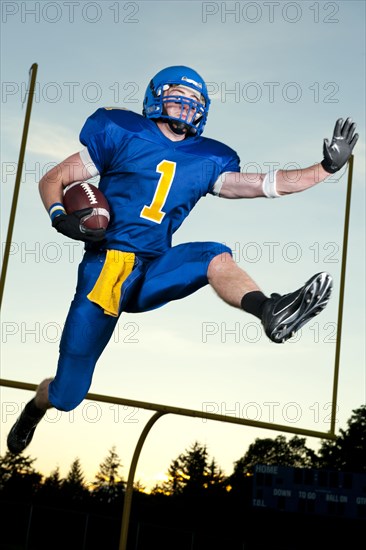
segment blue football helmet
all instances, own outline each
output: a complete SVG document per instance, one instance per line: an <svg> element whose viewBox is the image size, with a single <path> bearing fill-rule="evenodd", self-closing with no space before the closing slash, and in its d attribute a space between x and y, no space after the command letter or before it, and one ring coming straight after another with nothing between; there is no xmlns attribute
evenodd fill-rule
<svg viewBox="0 0 366 550"><path fill-rule="evenodd" d="M208 95L206 84L200 75L194 70L184 66L172 66L164 69L157 73L151 80L146 90L143 105L143 115L148 118L153 119L166 120L170 127L175 133L180 134L187 132L191 134L200 135L203 131L207 118L210 102ZM164 95L165 91L174 86L179 86L192 89L198 99L175 94L173 95ZM166 107L166 103L174 103L181 106L180 114L174 117L167 114Z"/></svg>

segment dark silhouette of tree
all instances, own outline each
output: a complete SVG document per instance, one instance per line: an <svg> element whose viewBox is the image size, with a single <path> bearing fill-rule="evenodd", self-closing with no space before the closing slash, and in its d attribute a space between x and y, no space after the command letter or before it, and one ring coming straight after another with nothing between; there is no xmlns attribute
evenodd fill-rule
<svg viewBox="0 0 366 550"><path fill-rule="evenodd" d="M94 481L92 484L93 496L102 501L108 503L114 502L119 499L124 490L125 483L120 473L120 469L123 467L114 445L109 451L108 455L100 465Z"/></svg>
<svg viewBox="0 0 366 550"><path fill-rule="evenodd" d="M263 439L257 438L249 447L245 455L235 463L233 475L228 479L232 487L242 487L243 480L245 476L252 475L256 464L280 465L304 468L310 468L318 466L318 459L316 453L305 445L306 439L295 436L287 442L286 437L279 435L275 439L267 438Z"/></svg>
<svg viewBox="0 0 366 550"><path fill-rule="evenodd" d="M207 447L197 442L195 442L190 448L173 460L168 470L168 481L156 486L152 491L154 494L163 493L169 495L197 495L209 490L216 490L225 488L225 478L221 470L214 459L209 462Z"/></svg>
<svg viewBox="0 0 366 550"><path fill-rule="evenodd" d="M75 502L80 502L84 499L86 499L89 494L89 492L85 484L85 480L81 465L79 458L75 458L71 465L70 469L65 479L63 480L61 488L63 497Z"/></svg>
<svg viewBox="0 0 366 550"><path fill-rule="evenodd" d="M138 481L134 482L133 487L134 491L138 493L145 493L146 491L146 487L140 480L136 480Z"/></svg>
<svg viewBox="0 0 366 550"><path fill-rule="evenodd" d="M72 463L70 469L64 482L64 484L68 484L71 486L80 487L78 486L85 488L84 480L84 476L79 458L76 458Z"/></svg>
<svg viewBox="0 0 366 550"><path fill-rule="evenodd" d="M3 498L16 499L20 497L24 500L32 497L39 489L42 475L34 469L33 464L36 461L29 456L19 455L15 455L7 451L4 456L0 458L0 490Z"/></svg>
<svg viewBox="0 0 366 550"><path fill-rule="evenodd" d="M340 434L334 441L328 440L322 442L319 454L321 458L321 467L329 469L334 469L343 471L362 472L366 472L366 405L362 405L361 407L352 411L352 415L347 424L348 428L345 430L340 429Z"/></svg>
<svg viewBox="0 0 366 550"><path fill-rule="evenodd" d="M43 486L52 488L53 489L60 489L62 482L62 480L60 476L60 470L58 466L57 465L56 469L51 472L49 476L44 479Z"/></svg>
<svg viewBox="0 0 366 550"><path fill-rule="evenodd" d="M63 481L60 476L60 472L59 467L55 467L57 468L51 472L49 476L45 477L41 486L38 493L38 500L41 502L52 502L57 501L61 494L61 489Z"/></svg>
<svg viewBox="0 0 366 550"><path fill-rule="evenodd" d="M214 458L212 458L207 470L207 489L214 490L226 488L226 477Z"/></svg>
<svg viewBox="0 0 366 550"><path fill-rule="evenodd" d="M0 489L3 489L7 482L13 477L17 475L20 476L29 475L34 473L33 463L35 462L35 459L31 459L30 456L19 455L15 455L7 451L5 455L0 457Z"/></svg>

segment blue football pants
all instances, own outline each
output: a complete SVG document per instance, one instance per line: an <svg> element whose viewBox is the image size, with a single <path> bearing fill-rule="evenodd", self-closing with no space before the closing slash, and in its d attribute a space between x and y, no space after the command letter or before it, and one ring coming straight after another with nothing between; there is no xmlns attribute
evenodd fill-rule
<svg viewBox="0 0 366 550"><path fill-rule="evenodd" d="M87 251L79 267L76 292L70 307L61 339L58 365L56 375L49 387L49 399L52 405L60 410L69 411L79 405L89 390L96 363L111 337L119 318L104 314L103 309L88 299L87 295L92 289L99 276L105 260L105 252L91 252ZM146 261L136 257L134 269L123 284L119 311L135 313L147 311L158 308L171 301L183 298L193 293L208 283L207 272L210 261L216 256L225 252L232 254L231 250L223 244L211 242L194 242L174 246L155 259Z"/></svg>

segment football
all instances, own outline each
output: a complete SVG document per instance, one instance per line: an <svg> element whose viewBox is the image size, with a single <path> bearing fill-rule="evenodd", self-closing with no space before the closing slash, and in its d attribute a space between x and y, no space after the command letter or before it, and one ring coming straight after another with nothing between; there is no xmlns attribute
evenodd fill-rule
<svg viewBox="0 0 366 550"><path fill-rule="evenodd" d="M75 211L87 208L93 208L91 214L82 219L82 225L89 229L107 229L110 218L110 210L108 202L103 193L95 186L87 182L76 182L68 186L64 189L63 204L68 215Z"/></svg>

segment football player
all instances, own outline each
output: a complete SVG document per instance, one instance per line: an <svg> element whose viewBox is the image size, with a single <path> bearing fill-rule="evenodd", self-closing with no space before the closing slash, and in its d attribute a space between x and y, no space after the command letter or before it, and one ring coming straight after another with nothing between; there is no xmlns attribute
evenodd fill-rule
<svg viewBox="0 0 366 550"><path fill-rule="evenodd" d="M327 305L332 287L332 278L324 272L313 275L299 290L281 296L277 294L265 295L254 280L236 264L228 247L217 242L193 242L172 246L172 237L198 201L207 194L230 199L263 197L275 198L305 190L324 180L346 164L358 139L353 122L349 118L337 120L331 142L324 140L323 159L319 164L303 169L297 178L291 171L279 170L258 175L241 173L239 157L231 148L217 141L202 136L211 103L205 82L197 72L185 66L174 66L163 69L152 78L145 93L142 115L124 109L100 108L87 119L81 131L80 140L84 147L44 175L39 184L42 200L50 215L53 227L65 236L85 242L85 253L79 268L76 292L69 311L61 339L58 365L55 377L43 381L9 433L8 448L13 454L23 451L31 441L36 426L48 408L53 407L67 412L81 403L89 389L96 363L112 334L121 312L144 312L189 295L209 283L220 298L230 305L254 315L260 320L269 339L276 343L283 343ZM68 215L63 206L63 189L71 183L88 179L100 175L99 187L109 202L111 218L107 230L85 230L81 220L89 211L82 210Z"/></svg>

